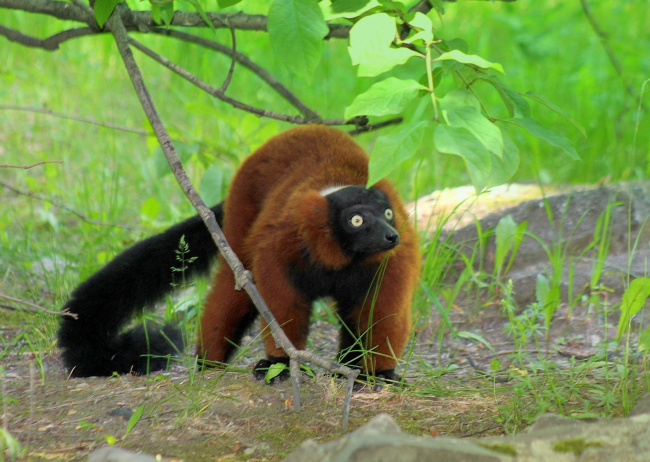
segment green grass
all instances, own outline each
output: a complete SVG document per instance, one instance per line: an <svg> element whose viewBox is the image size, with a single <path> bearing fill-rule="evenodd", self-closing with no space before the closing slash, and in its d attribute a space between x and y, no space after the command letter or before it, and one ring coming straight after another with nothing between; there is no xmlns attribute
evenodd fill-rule
<svg viewBox="0 0 650 462"><path fill-rule="evenodd" d="M20 190L48 198L106 226L88 223L63 208L0 188L0 292L57 310L76 284L91 274L125 247L193 212L171 175L164 173L155 138L32 112L0 109L0 154L3 164L23 165L52 160L63 161L26 170L2 169L2 181ZM473 52L505 66L508 86L524 91L531 90L563 108L587 130L586 138L552 112L536 107L535 115L543 125L560 130L574 142L583 160L572 163L558 151L521 133L515 136L523 162L513 181L551 183L591 183L645 178L649 171L650 116L644 111L637 113L642 84L650 75L649 47L650 11L643 0L594 3L593 10L623 66L623 76L618 76L576 2L466 2L447 4L441 34L446 37L462 36ZM465 271L450 285L445 282L456 248L432 244L433 238L422 246L425 254L421 291L416 298L417 319L426 319L436 309L443 319L430 340L442 345L443 334L456 333L448 316L459 295L489 291L509 321L507 335L516 346L507 386L480 375L469 389L492 392L501 404L501 422L508 431L515 431L536 415L549 410L577 416L593 413L609 416L628 412L635 397L649 382L646 369L610 357L611 338L602 340L602 355L559 370L544 358L544 304L535 304L515 313L500 271ZM145 131L150 131L109 35L69 41L55 52L24 48L0 38L0 105L37 107ZM224 193L229 175L249 152L289 125L247 115L214 101L174 75L136 54L161 116L183 152L192 181L198 186L211 165L224 172L224 179L205 190L215 201ZM371 84L372 79L356 79L343 43L335 40L326 45L314 82L302 83L274 61L264 34L240 32L237 48L264 66L324 117L338 117L357 93ZM419 164L402 166L391 176L404 196L411 199L439 188L470 183L460 159L433 153ZM20 336L3 345L3 355L16 351L34 352L37 367L45 354L55 351L56 320L50 315L1 312L3 326L25 327ZM141 35L137 38L218 87L226 75L230 60L182 43ZM286 112L293 110L247 71L239 68L227 93L250 104ZM62 28L43 17L12 12L3 16L2 24L44 37ZM454 365L432 364L411 351L406 356L432 379L417 392L441 395L451 393L437 382ZM551 286L557 285L558 272L570 262L560 247L548 250L553 267ZM594 316L609 316L615 308L600 296ZM597 249L606 249L606 215L598 242ZM479 318L486 307L477 304L463 307ZM190 375L192 389L202 389L200 376ZM359 137L361 144L370 147L375 133ZM467 262L479 264L480 244ZM229 43L229 33L221 31L214 35L224 43ZM636 99L626 94L624 83L637 91ZM602 270L599 258L594 263L594 280ZM583 294L577 287L570 299L577 303ZM199 299L206 289L203 282L192 297ZM189 339L193 337L193 314L187 327ZM500 269L509 265L503 250ZM201 411L190 401L191 412ZM642 104L650 105L647 91ZM322 318L333 317L324 309Z"/></svg>

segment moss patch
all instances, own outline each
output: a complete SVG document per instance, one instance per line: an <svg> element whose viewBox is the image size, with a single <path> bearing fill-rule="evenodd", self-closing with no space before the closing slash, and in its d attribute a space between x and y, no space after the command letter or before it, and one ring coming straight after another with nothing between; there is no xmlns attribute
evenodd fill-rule
<svg viewBox="0 0 650 462"><path fill-rule="evenodd" d="M486 444L477 442L477 444L487 449L501 454L513 456L517 456L517 451L512 445L495 443L497 444Z"/></svg>
<svg viewBox="0 0 650 462"><path fill-rule="evenodd" d="M606 446L597 441L588 441L583 438L578 438L576 439L564 440L557 443L553 445L553 450L557 452L567 453L568 452L573 452L576 456L581 454L585 450L590 447L596 447L601 448Z"/></svg>

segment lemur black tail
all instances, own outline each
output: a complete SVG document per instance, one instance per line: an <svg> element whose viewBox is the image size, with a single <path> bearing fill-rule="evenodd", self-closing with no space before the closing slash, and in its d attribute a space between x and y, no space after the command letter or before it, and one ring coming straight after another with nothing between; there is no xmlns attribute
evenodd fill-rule
<svg viewBox="0 0 650 462"><path fill-rule="evenodd" d="M63 351L64 364L74 377L99 376L108 376L114 373L143 373L166 368L167 355L174 354L183 349L180 331L174 325L167 325L162 328L151 326L138 326L120 334L122 329L140 309L151 307L174 289L172 283L178 283L181 276L171 269L181 266L176 254L182 235L189 247L186 259L197 257L195 261L185 265L184 277L188 279L208 272L217 255L217 248L200 216L196 215L159 234L146 239L125 250L74 290L64 308L78 315L78 319L63 317L58 334L58 342ZM211 208L219 224L223 224L223 202Z"/></svg>

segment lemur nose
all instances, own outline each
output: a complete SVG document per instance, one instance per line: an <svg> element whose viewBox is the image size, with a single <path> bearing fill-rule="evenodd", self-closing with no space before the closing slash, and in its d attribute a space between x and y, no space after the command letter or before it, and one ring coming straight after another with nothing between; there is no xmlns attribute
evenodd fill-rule
<svg viewBox="0 0 650 462"><path fill-rule="evenodd" d="M392 243L398 243L399 241L399 234L396 232L390 232L385 235L386 240Z"/></svg>

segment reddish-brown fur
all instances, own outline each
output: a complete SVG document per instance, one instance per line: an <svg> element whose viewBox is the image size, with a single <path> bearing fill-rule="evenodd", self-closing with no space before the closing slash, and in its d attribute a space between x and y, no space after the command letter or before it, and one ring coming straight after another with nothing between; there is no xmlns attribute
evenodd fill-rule
<svg viewBox="0 0 650 462"><path fill-rule="evenodd" d="M348 135L336 129L316 125L291 129L273 138L247 158L233 180L225 205L224 234L247 269L252 271L258 289L286 334L298 349L305 348L309 325L310 305L292 284L287 269L299 266L306 247L317 262L325 268L338 270L351 263L350 257L343 252L330 232L327 200L319 192L326 188L339 185L366 185L368 157L359 145ZM370 255L359 263L374 272L387 252L389 257L384 276L372 308L373 295L354 309L354 318L358 320L358 333L370 332L366 347L373 350L361 365L365 373L393 369L407 342L411 326L410 309L411 299L419 274L419 259L416 235L398 194L385 179L374 185L389 197L395 214L395 228L400 232L400 244L390 251ZM229 340L239 342L243 328L255 312L247 294L235 290L235 282L230 269L222 260L210 293L205 302L198 345L200 356L208 361L226 362L233 348ZM276 347L272 337L265 338L267 357L282 357L287 355Z"/></svg>

